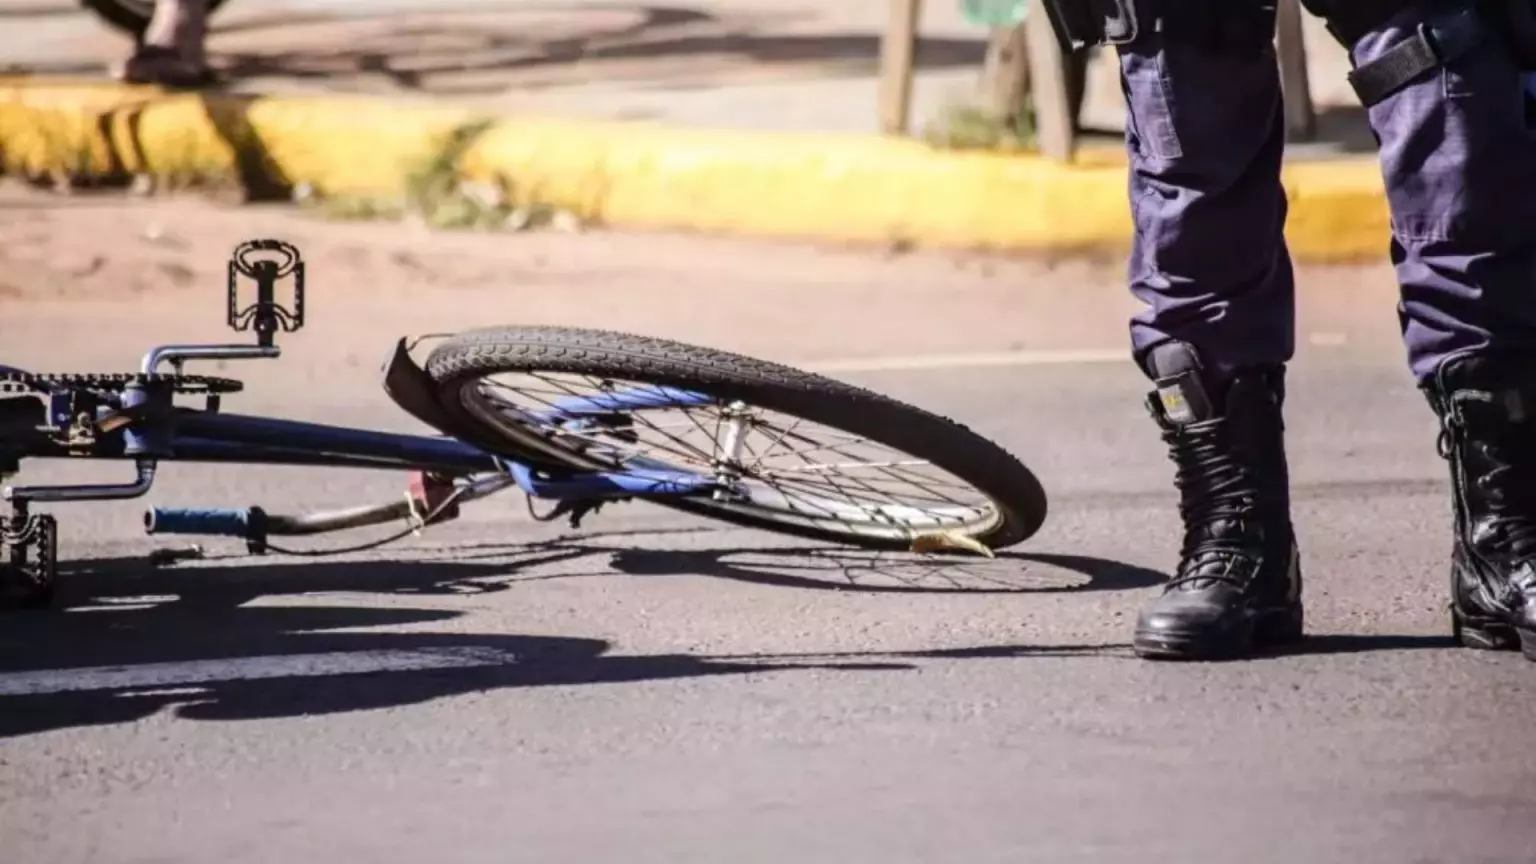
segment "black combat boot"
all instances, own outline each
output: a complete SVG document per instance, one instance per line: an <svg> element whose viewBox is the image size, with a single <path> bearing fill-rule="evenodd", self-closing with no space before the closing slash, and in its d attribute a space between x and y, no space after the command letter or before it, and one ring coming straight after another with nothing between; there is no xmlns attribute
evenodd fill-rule
<svg viewBox="0 0 1536 864"><path fill-rule="evenodd" d="M1449 462L1455 521L1455 538L1451 565L1453 630L1463 646L1484 650L1506 650L1521 647L1527 659L1536 660L1536 357L1512 361L1495 358L1464 356L1445 361L1424 390L1442 425L1438 451Z"/></svg>
<svg viewBox="0 0 1536 864"><path fill-rule="evenodd" d="M1288 471L1283 429L1284 368L1276 367L1246 371L1223 385L1209 387L1193 348L1179 343L1166 343L1149 352L1147 371L1157 387L1146 401L1175 462L1184 534L1178 570L1160 595L1142 611L1136 626L1133 649L1142 657L1197 660L1242 657L1257 648L1298 641L1303 631L1302 584L1298 551L1290 516Z"/></svg>

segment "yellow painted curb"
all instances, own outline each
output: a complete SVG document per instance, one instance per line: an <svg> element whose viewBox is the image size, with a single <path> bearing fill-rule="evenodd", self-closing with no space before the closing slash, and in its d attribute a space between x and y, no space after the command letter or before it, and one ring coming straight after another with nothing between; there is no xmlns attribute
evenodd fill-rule
<svg viewBox="0 0 1536 864"><path fill-rule="evenodd" d="M504 180L519 199L549 203L601 224L742 234L1001 250L1062 252L1125 249L1131 232L1123 158L1093 153L1068 166L1034 156L936 150L918 141L870 136L679 129L651 124L515 118L495 118L464 154L460 168L469 176ZM221 176L259 171L283 184L308 183L323 194L398 194L410 166L437 151L449 133L480 117L466 108L400 104L363 98L168 94L149 88L31 78L0 79L0 166L10 171ZM1379 171L1373 158L1289 164L1283 177L1291 202L1287 236L1297 260L1320 262L1382 259L1388 246L1388 218Z"/></svg>

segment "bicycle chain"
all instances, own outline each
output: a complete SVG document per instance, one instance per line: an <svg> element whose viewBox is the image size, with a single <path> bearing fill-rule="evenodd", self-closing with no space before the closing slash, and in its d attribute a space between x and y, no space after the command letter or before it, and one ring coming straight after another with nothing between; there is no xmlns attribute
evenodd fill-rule
<svg viewBox="0 0 1536 864"><path fill-rule="evenodd" d="M169 386L174 393L217 395L241 392L244 383L233 379L193 375L125 373L13 373L0 373L0 393L36 393L59 387L104 392L120 392L131 385L150 386Z"/></svg>

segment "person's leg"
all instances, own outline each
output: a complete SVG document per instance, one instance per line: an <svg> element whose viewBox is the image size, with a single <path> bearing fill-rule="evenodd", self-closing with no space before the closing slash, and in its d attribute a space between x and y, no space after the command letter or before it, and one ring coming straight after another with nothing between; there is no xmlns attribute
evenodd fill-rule
<svg viewBox="0 0 1536 864"><path fill-rule="evenodd" d="M1120 48L1122 84L1128 106L1127 141L1130 158L1130 196L1135 228L1129 276L1132 293L1147 307L1131 321L1132 346L1140 362L1154 345L1175 339L1201 352L1213 374L1226 378L1239 369L1285 364L1294 349L1294 282L1283 233L1287 204L1279 176L1284 146L1283 108L1276 57L1268 40L1245 46L1235 39L1224 47L1174 41L1160 33L1145 32L1137 42ZM1273 13L1256 9L1262 0L1231 0L1233 6L1248 7L1256 28L1273 32Z"/></svg>
<svg viewBox="0 0 1536 864"><path fill-rule="evenodd" d="M1294 282L1283 233L1287 207L1279 176L1284 146L1283 104L1273 41L1274 12L1255 0L1207 4L1141 1L1142 36L1119 49L1122 82L1128 105L1129 193L1136 231L1128 275L1132 292L1147 305L1131 322L1133 356L1156 385L1147 402L1176 464L1184 536L1174 577L1138 618L1134 643L1138 654L1151 657L1196 658L1241 655L1258 644L1292 641L1302 635L1301 578L1291 523L1282 418L1284 371L1294 349Z"/></svg>
<svg viewBox="0 0 1536 864"><path fill-rule="evenodd" d="M1473 647L1514 647L1520 637L1536 660L1536 95L1523 89L1521 62L1503 37L1516 30L1509 22L1478 15L1468 4L1425 2L1373 28L1352 46L1352 59L1361 67L1417 41L1421 26L1432 27L1443 52L1467 49L1367 108L1381 147L1381 160L1393 221L1393 257L1401 287L1400 314L1410 370L1442 421L1441 452L1450 461L1456 531L1452 570L1455 617L1463 642Z"/></svg>
<svg viewBox="0 0 1536 864"><path fill-rule="evenodd" d="M207 10L205 0L156 0L153 16L141 46L114 74L121 80L137 83L152 83L173 86L196 86L210 81L205 48Z"/></svg>

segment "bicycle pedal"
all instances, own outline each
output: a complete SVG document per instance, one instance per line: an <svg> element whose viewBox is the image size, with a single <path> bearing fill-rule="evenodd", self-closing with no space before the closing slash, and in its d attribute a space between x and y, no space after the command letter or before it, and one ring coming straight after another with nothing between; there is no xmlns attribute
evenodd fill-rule
<svg viewBox="0 0 1536 864"><path fill-rule="evenodd" d="M291 244L273 239L258 239L245 242L235 249L228 263L227 281L227 325L238 333L255 328L260 346L270 347L278 330L291 333L302 328L305 317L305 267L298 249ZM291 282L290 301L285 305L277 300L277 284L284 280ZM255 284L255 296L247 305L241 296L240 283L242 278Z"/></svg>

